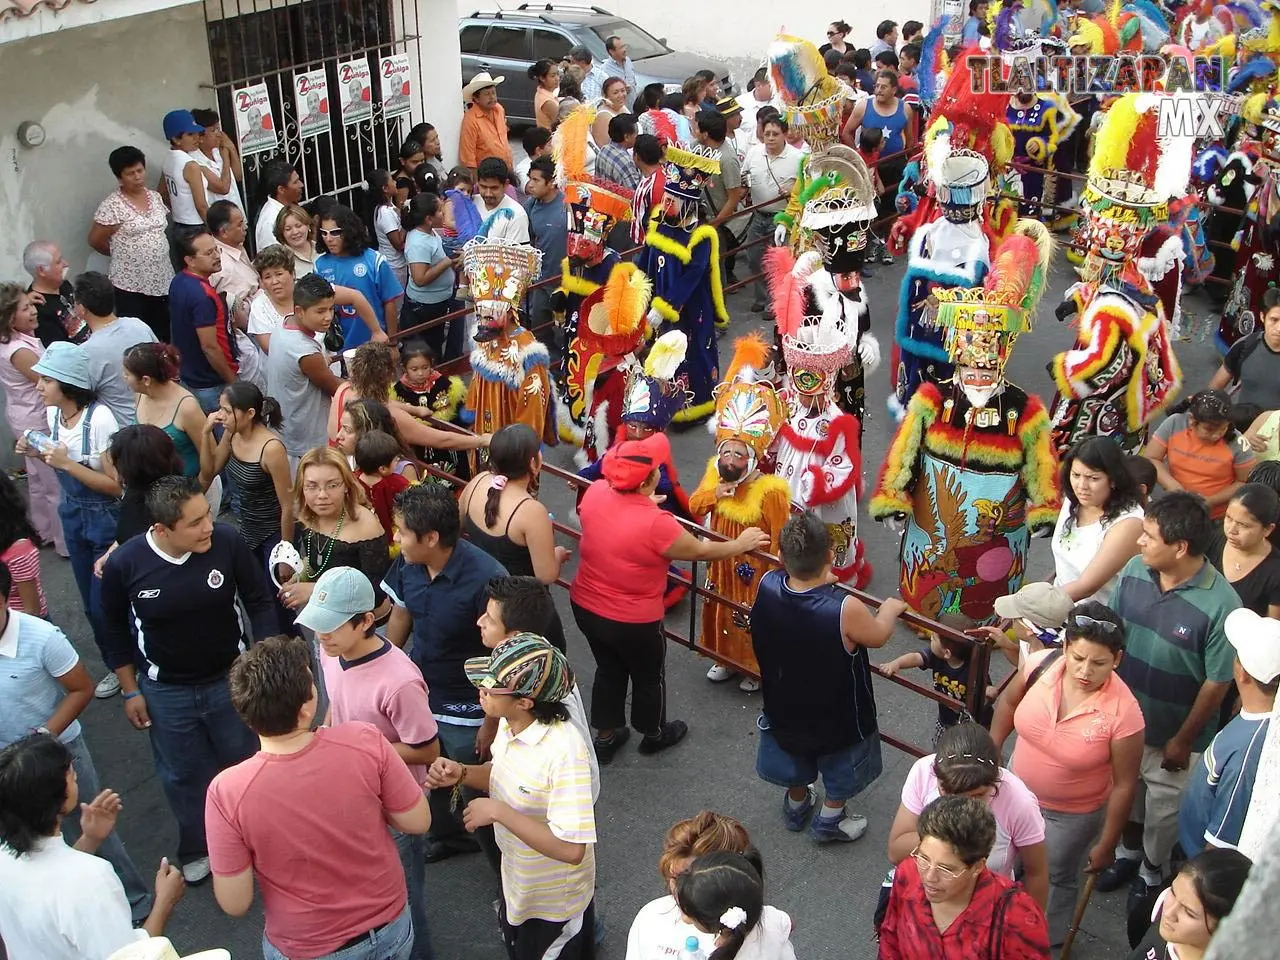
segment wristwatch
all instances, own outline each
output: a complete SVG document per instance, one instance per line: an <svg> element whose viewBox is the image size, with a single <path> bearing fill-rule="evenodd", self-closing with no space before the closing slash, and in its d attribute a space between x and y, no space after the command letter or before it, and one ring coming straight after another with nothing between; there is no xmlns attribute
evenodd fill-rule
<svg viewBox="0 0 1280 960"><path fill-rule="evenodd" d="M45 726L42 725L31 729L33 734L52 735L50 730Z"/></svg>

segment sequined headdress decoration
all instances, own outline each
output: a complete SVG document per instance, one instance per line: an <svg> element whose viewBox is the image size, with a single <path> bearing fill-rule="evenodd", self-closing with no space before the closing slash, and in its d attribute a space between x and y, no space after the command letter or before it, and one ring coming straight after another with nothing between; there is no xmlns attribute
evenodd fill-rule
<svg viewBox="0 0 1280 960"><path fill-rule="evenodd" d="M770 45L768 51L769 71L773 86L782 106L781 113L791 129L799 132L815 154L838 142L844 97L844 88L840 81L828 73L823 56L810 41L781 33Z"/></svg>
<svg viewBox="0 0 1280 960"><path fill-rule="evenodd" d="M716 413L710 424L715 436L718 451L727 441L738 441L747 446L750 457L749 472L766 453L784 420L784 411L775 389L759 379L768 362L769 346L757 332L734 341L734 356L725 379L716 389Z"/></svg>
<svg viewBox="0 0 1280 960"><path fill-rule="evenodd" d="M871 223L876 218L875 193L872 177L860 155L848 146L835 145L811 160L806 172L809 181L799 198L802 208L800 228L814 235L817 247L828 269L838 273L860 270Z"/></svg>
<svg viewBox="0 0 1280 960"><path fill-rule="evenodd" d="M504 322L509 311L517 311L529 285L540 272L542 255L540 251L528 244L515 242L504 238L482 238L476 237L463 246L463 266L470 279L470 287L477 319L490 325Z"/></svg>
<svg viewBox="0 0 1280 960"><path fill-rule="evenodd" d="M638 422L658 431L665 430L677 412L688 404L690 395L682 378L677 379L677 372L687 353L687 335L680 330L671 330L656 339L642 367L632 367L628 376L621 419L625 422Z"/></svg>

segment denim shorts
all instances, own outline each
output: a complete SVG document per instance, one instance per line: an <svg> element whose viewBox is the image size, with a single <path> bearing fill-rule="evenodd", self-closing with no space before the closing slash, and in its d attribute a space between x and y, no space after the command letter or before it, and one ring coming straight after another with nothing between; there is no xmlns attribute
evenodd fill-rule
<svg viewBox="0 0 1280 960"><path fill-rule="evenodd" d="M859 794L873 783L883 771L879 733L840 751L821 755L800 755L787 752L780 747L769 728L767 719L763 715L758 719L759 737L756 766L757 775L763 780L778 786L790 788L812 784L821 776L827 802L841 802Z"/></svg>

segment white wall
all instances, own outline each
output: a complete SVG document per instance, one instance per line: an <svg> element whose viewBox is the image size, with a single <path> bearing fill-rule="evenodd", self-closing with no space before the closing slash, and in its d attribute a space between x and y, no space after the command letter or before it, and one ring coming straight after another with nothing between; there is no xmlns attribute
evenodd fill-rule
<svg viewBox="0 0 1280 960"><path fill-rule="evenodd" d="M212 91L200 88L211 81L203 11L196 5L65 30L0 45L0 76L5 77L5 95L0 101L0 224L0 280L28 280L21 267L21 249L32 239L47 239L59 243L74 273L95 265L85 239L95 207L117 184L106 163L111 149L129 143L147 154L149 179L154 187L166 149L160 122L169 109L213 104ZM20 122L37 120L46 130L45 144L32 150L19 145L15 134Z"/></svg>
<svg viewBox="0 0 1280 960"><path fill-rule="evenodd" d="M449 168L457 163L457 150L463 110L460 50L455 9L450 0L417 0L419 39L416 61L410 44L411 64L415 89L422 90L425 115L419 116L419 107L415 99L413 122L427 121L435 126L440 137L444 162ZM477 8L473 5L467 12Z"/></svg>
<svg viewBox="0 0 1280 960"><path fill-rule="evenodd" d="M893 3L847 0L843 3L801 4L790 5L773 0L717 0L698 2L687 0L594 0L600 7L633 21L656 37L664 37L673 49L712 56L731 63L735 79L745 87L745 81L763 61L769 43L780 30L806 38L819 45L824 44L827 26L833 19L842 19L853 28L847 40L855 46L869 46L875 39L875 25L888 18L900 23L914 19L929 24L932 0L897 0ZM496 4L457 0L458 16L468 15L477 9L496 9Z"/></svg>

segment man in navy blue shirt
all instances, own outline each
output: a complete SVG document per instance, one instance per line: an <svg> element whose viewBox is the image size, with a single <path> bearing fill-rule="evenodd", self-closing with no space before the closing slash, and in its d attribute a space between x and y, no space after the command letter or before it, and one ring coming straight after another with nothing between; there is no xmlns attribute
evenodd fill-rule
<svg viewBox="0 0 1280 960"><path fill-rule="evenodd" d="M155 522L148 532L127 541L112 553L102 574L101 601L107 664L120 679L126 716L135 729L149 731L158 776L179 828L178 857L188 884L202 882L210 873L205 835L205 794L216 773L256 753L258 738L242 723L230 700L227 678L230 667L249 642L236 597L248 609L254 641L277 632L274 598L265 574L236 528L214 523L201 487L196 479L176 476L159 479L148 493L147 508Z"/></svg>
<svg viewBox="0 0 1280 960"><path fill-rule="evenodd" d="M210 277L221 270L221 255L212 234L204 227L185 228L175 227L172 254L176 274L170 285L169 302L172 342L181 354L180 378L182 382L197 398L206 414L217 410L222 389L237 379L239 364L238 350L230 314L222 297L211 284Z"/></svg>
<svg viewBox="0 0 1280 960"><path fill-rule="evenodd" d="M401 550L381 584L394 606L387 628L387 638L401 648L412 637L409 655L423 673L444 756L467 765L485 761L497 730L496 722L485 718L476 688L468 680L463 666L468 658L487 655L477 624L487 605L489 580L509 575L501 563L469 541L459 539L461 528L457 504L450 492L438 484L424 484L409 488L397 497L394 518ZM449 790L436 790L431 793L432 825L427 854L428 863L477 849L452 813Z"/></svg>
<svg viewBox="0 0 1280 960"><path fill-rule="evenodd" d="M1227 615L1223 629L1236 654L1233 677L1240 694L1240 711L1219 732L1195 764L1184 792L1179 813L1179 840L1188 859L1207 847L1237 848L1253 791L1258 767L1280 681L1280 622L1241 607Z"/></svg>

